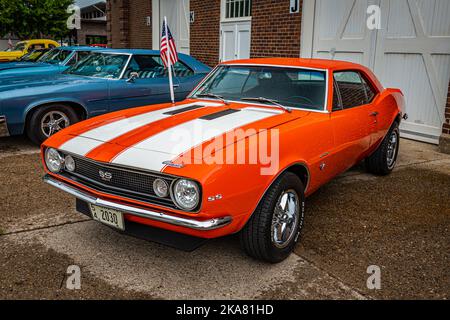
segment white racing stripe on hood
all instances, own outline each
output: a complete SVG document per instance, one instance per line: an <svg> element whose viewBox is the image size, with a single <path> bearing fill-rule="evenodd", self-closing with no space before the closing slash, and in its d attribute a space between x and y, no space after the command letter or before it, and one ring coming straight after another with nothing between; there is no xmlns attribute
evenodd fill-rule
<svg viewBox="0 0 450 320"><path fill-rule="evenodd" d="M250 108L212 120L196 119L161 132L137 144L118 155L113 159L112 163L138 168L155 171L161 171L165 166L163 161L173 161L181 155L211 139L233 130L275 115L282 112L268 112L264 109Z"/></svg>
<svg viewBox="0 0 450 320"><path fill-rule="evenodd" d="M172 116L165 113L195 105L210 106L222 106L222 104L207 102L194 102L196 103L185 104L149 112L119 120L88 131L64 143L60 148L61 150L83 156L104 143L142 126L167 118Z"/></svg>

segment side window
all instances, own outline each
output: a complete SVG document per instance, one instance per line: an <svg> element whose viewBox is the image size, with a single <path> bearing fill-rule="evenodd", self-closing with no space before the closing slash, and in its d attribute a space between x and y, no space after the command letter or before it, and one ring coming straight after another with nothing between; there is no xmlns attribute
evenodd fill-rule
<svg viewBox="0 0 450 320"><path fill-rule="evenodd" d="M333 104L332 111L335 111L342 110L343 107L342 106L341 100L338 92L336 82L333 87L334 88L333 93Z"/></svg>
<svg viewBox="0 0 450 320"><path fill-rule="evenodd" d="M342 72L337 72L334 74L334 78L337 88L339 91L341 99L343 109L351 108L367 104L368 102L366 91L365 83L358 72L350 71L344 71Z"/></svg>
<svg viewBox="0 0 450 320"><path fill-rule="evenodd" d="M138 79L161 78L168 77L168 70L164 66L160 57L159 56L139 55L134 55L125 73L124 77L125 79L129 78L132 72L137 72L139 76ZM176 77L185 77L193 75L195 73L181 62L177 62L173 67L173 71Z"/></svg>
<svg viewBox="0 0 450 320"><path fill-rule="evenodd" d="M363 83L366 92L367 98L368 103L371 103L376 95L376 91L373 88L365 78L362 74L361 76Z"/></svg>
<svg viewBox="0 0 450 320"><path fill-rule="evenodd" d="M127 79L132 75L130 74L134 72L138 74L138 79L147 79L156 78L167 77L167 70L161 65L156 61L154 56L146 55L134 55L131 60L128 66L124 76L125 79Z"/></svg>
<svg viewBox="0 0 450 320"><path fill-rule="evenodd" d="M194 74L194 72L183 63L179 61L177 61L173 67L173 72L176 77L186 77L193 76ZM160 56L155 56L154 58L161 67L164 68L164 66ZM165 73L165 76L167 76L167 73Z"/></svg>
<svg viewBox="0 0 450 320"><path fill-rule="evenodd" d="M45 48L45 45L43 44L33 44L35 45L30 45L28 49L29 52L36 50L43 49Z"/></svg>

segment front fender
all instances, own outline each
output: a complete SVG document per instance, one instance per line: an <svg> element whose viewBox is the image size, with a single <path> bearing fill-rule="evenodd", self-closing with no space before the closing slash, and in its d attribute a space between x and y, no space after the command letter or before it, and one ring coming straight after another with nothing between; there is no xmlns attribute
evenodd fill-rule
<svg viewBox="0 0 450 320"><path fill-rule="evenodd" d="M49 98L37 100L25 105L24 108L10 110L6 115L8 121L8 125L11 135L16 135L23 134L27 117L30 111L40 106L49 104L58 103L70 103L80 105L85 111L88 115L88 110L84 102L78 99L71 97L58 97L56 98ZM4 105L3 108L5 114L7 107L6 109Z"/></svg>
<svg viewBox="0 0 450 320"><path fill-rule="evenodd" d="M300 165L304 167L307 173L311 176L310 169L308 163L293 152L283 152L287 149L282 148L283 155L280 159L280 163L270 175L261 174L263 168L267 168L267 165L255 164L196 164L188 165L182 169L176 168L166 168L164 172L170 174L188 177L200 182L202 186L202 205L199 213L205 216L203 218L215 218L229 215L233 217L233 233L241 230L245 225L269 188L280 175L288 170L295 165ZM309 187L307 182L305 187Z"/></svg>
<svg viewBox="0 0 450 320"><path fill-rule="evenodd" d="M58 97L56 98L49 98L36 101L34 101L27 106L26 107L22 116L22 119L25 121L27 114L35 108L44 105L58 103L67 103L76 104L82 107L86 113L88 115L88 111L87 107L84 102L79 99L78 99L71 97Z"/></svg>
<svg viewBox="0 0 450 320"><path fill-rule="evenodd" d="M12 61L16 60L25 54L21 52L0 52L0 61Z"/></svg>

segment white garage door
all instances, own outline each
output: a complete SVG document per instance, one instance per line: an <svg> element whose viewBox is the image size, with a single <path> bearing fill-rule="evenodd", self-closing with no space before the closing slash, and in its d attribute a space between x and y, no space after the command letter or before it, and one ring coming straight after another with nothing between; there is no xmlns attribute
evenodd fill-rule
<svg viewBox="0 0 450 320"><path fill-rule="evenodd" d="M152 44L154 50L159 50L160 46L160 40L164 16L167 17L169 27L174 38L177 47L177 51L182 53L189 54L190 48L189 34L190 30L190 8L189 10L190 0L154 0L152 3L152 19L153 21L152 26L153 32L152 36L153 46Z"/></svg>
<svg viewBox="0 0 450 320"><path fill-rule="evenodd" d="M302 40L302 56L344 60L360 63L370 67L377 75L385 87L396 87L402 89L406 97L409 120L402 122L402 136L437 144L441 133L450 74L450 0L304 0L304 22ZM367 9L369 5L378 5L381 9L381 29L372 31L367 28ZM308 36L308 30L313 30L313 34Z"/></svg>

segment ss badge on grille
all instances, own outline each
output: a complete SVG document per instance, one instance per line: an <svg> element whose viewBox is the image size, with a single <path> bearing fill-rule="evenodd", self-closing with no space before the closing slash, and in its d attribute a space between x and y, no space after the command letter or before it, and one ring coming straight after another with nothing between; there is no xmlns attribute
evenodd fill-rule
<svg viewBox="0 0 450 320"><path fill-rule="evenodd" d="M113 176L112 177L112 173L100 170L99 171L99 175L101 179L105 181L110 182Z"/></svg>

